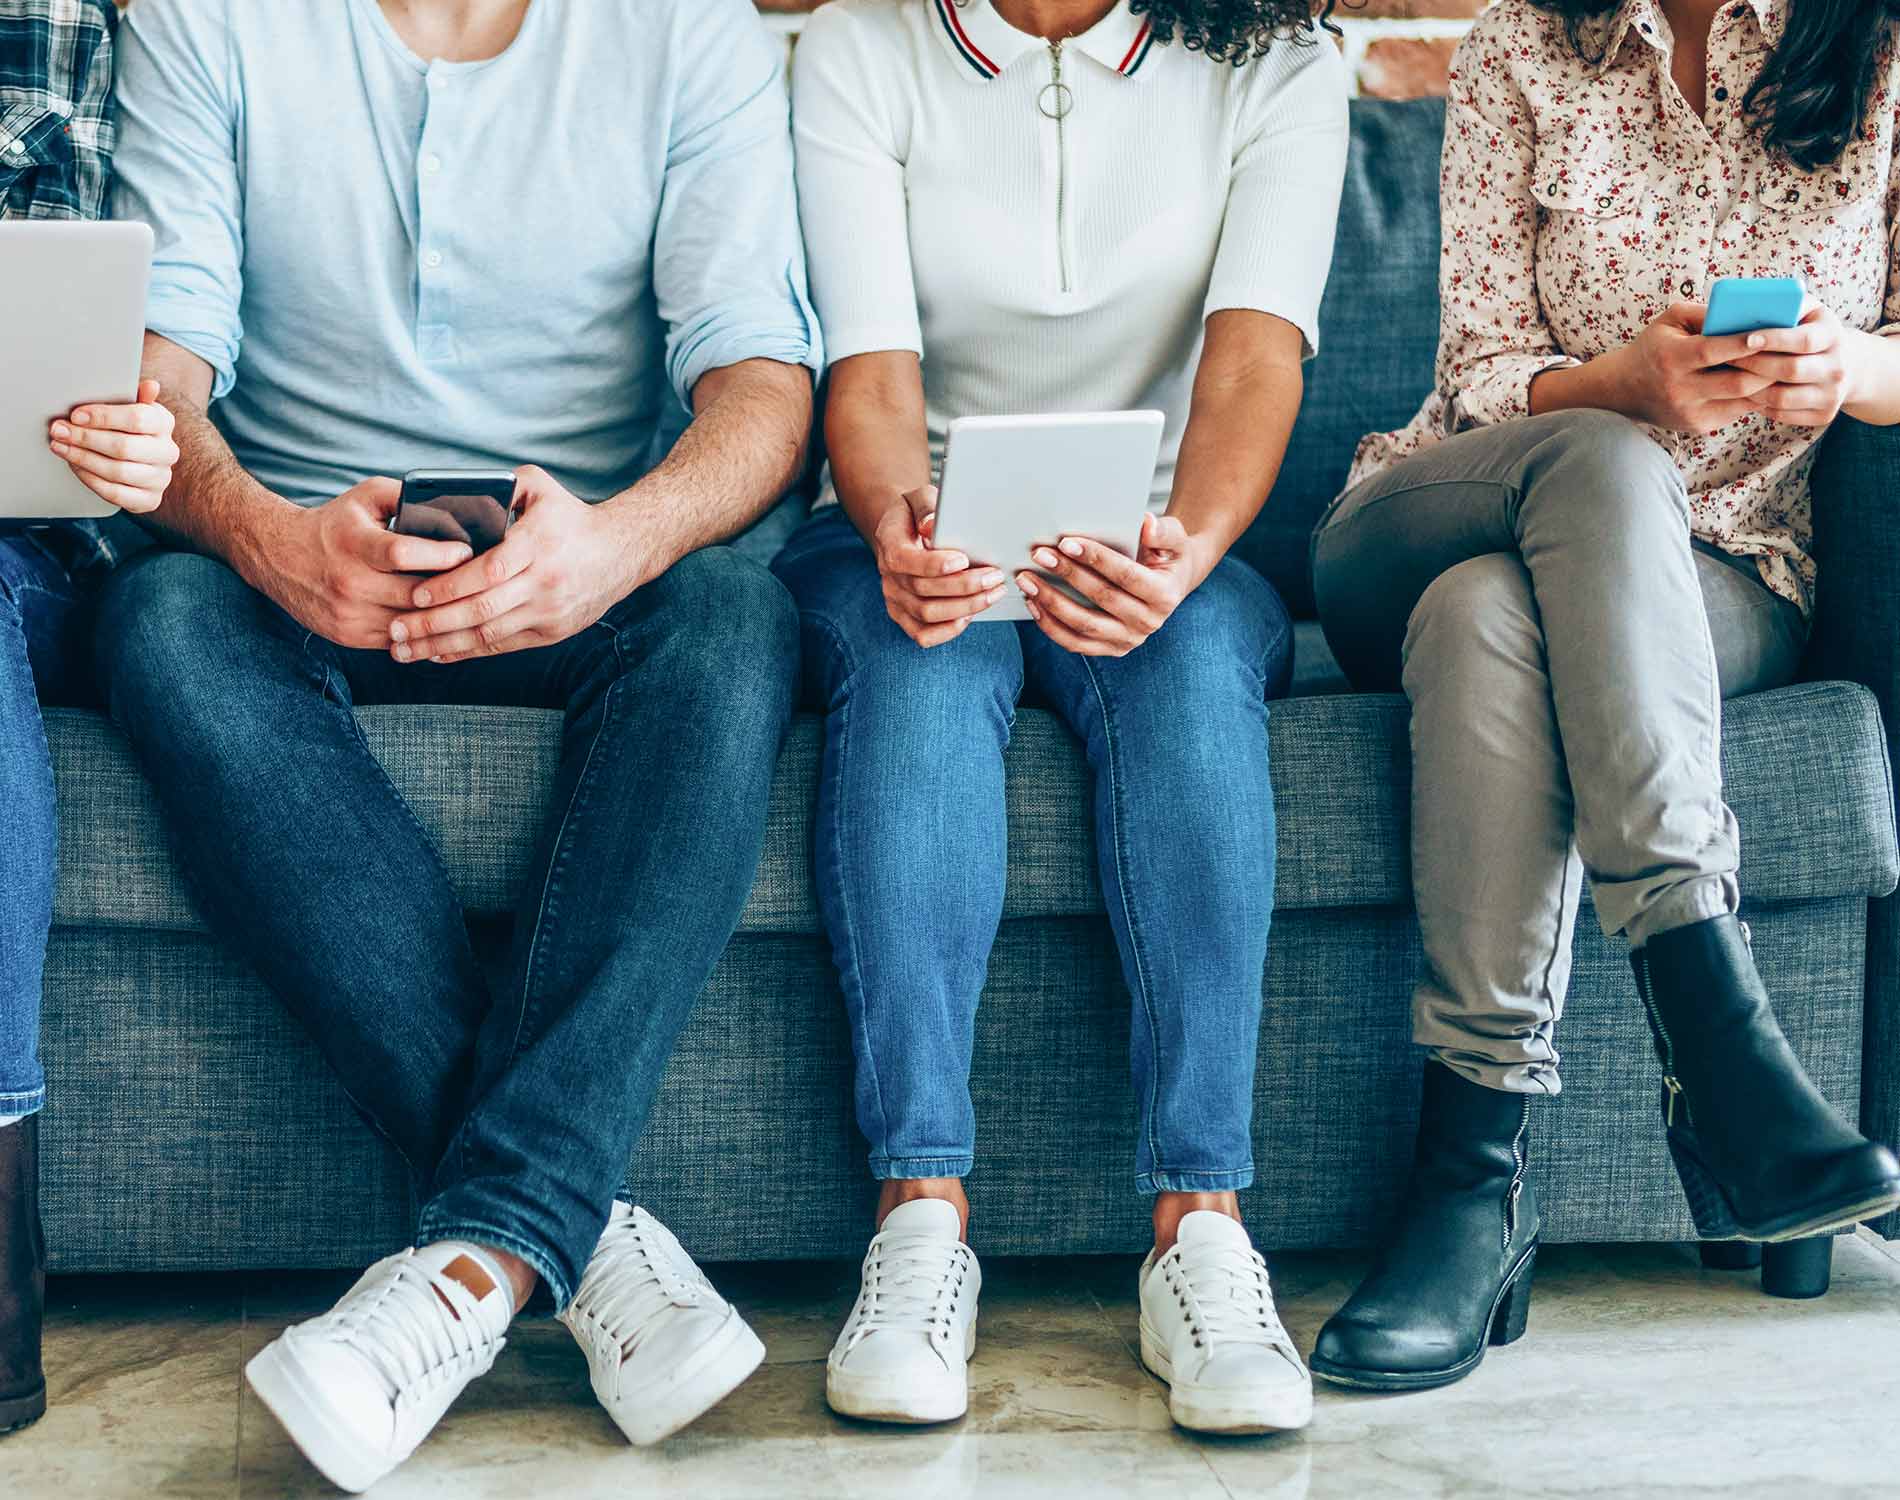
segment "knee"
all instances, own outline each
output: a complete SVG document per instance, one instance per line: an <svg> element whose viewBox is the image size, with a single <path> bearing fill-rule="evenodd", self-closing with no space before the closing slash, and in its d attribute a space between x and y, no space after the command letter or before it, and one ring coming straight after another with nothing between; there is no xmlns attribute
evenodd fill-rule
<svg viewBox="0 0 1900 1500"><path fill-rule="evenodd" d="M1515 553L1493 553L1468 560L1445 571L1423 592L1410 617L1403 649L1407 689L1411 689L1414 660L1454 661L1497 652L1542 654L1541 624L1527 571Z"/></svg>
<svg viewBox="0 0 1900 1500"><path fill-rule="evenodd" d="M1222 564L1177 610L1166 625L1126 660L1139 670L1145 667L1165 672L1171 680L1181 682L1191 696L1199 686L1209 693L1220 693L1238 680L1250 698L1281 698L1290 686L1293 664L1293 626L1291 615L1276 589L1263 576L1244 564L1230 560Z"/></svg>
<svg viewBox="0 0 1900 1500"><path fill-rule="evenodd" d="M1547 433L1531 454L1530 471L1533 492L1539 479L1545 479L1557 504L1574 504L1588 495L1605 504L1626 506L1637 511L1650 511L1659 505L1670 515L1688 519L1688 495L1680 470L1666 450L1638 424L1617 413L1592 409L1559 412L1540 419Z"/></svg>
<svg viewBox="0 0 1900 1500"><path fill-rule="evenodd" d="M874 628L847 638L834 636L836 701L849 703L853 717L863 722L925 726L933 737L955 736L959 730L985 724L1007 726L1024 683L1021 650L1015 630L999 625L974 625L952 640L927 649L918 645L886 618Z"/></svg>
<svg viewBox="0 0 1900 1500"><path fill-rule="evenodd" d="M673 670L709 689L757 698L761 694L790 697L798 668L798 623L796 610L786 586L764 566L723 546L690 553L651 586L663 623L660 638Z"/></svg>
<svg viewBox="0 0 1900 1500"><path fill-rule="evenodd" d="M107 685L115 708L126 700L154 713L181 699L215 672L218 661L237 652L256 597L228 567L210 558L181 552L156 552L143 557L112 576L100 600L96 635L101 679Z"/></svg>

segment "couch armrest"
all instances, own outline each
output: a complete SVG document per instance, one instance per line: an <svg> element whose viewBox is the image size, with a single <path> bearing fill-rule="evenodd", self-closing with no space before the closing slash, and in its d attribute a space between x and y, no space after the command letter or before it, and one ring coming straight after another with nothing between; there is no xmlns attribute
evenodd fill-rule
<svg viewBox="0 0 1900 1500"><path fill-rule="evenodd" d="M1879 703L1887 733L1890 764L1900 763L1900 428L1879 428L1842 418L1824 441L1814 487L1815 551L1820 585L1807 673L1813 677L1853 681L1871 689ZM1870 918L1861 1126L1871 1137L1900 1146L1900 896L1873 902ZM1900 1238L1900 1212L1874 1225L1887 1238Z"/></svg>

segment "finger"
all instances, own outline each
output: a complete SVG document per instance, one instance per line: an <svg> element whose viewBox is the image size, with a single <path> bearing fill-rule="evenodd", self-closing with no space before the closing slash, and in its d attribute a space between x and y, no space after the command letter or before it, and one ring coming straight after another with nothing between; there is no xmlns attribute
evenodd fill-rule
<svg viewBox="0 0 1900 1500"><path fill-rule="evenodd" d="M1691 302L1680 302L1672 305L1657 319L1658 323L1667 325L1698 336L1706 320L1707 308L1706 304Z"/></svg>
<svg viewBox="0 0 1900 1500"><path fill-rule="evenodd" d="M943 645L960 636L972 622L968 616L948 623L919 627L911 633L913 641L921 647L928 649Z"/></svg>
<svg viewBox="0 0 1900 1500"><path fill-rule="evenodd" d="M888 549L880 563L884 571L917 578L941 578L970 569L970 559L960 551L936 549L913 543Z"/></svg>
<svg viewBox="0 0 1900 1500"><path fill-rule="evenodd" d="M1798 385L1815 385L1821 383L1833 369L1835 362L1822 355L1759 354L1737 362L1737 367L1777 384Z"/></svg>
<svg viewBox="0 0 1900 1500"><path fill-rule="evenodd" d="M1125 649L1143 637L1115 616L1102 613L1072 599L1055 587L1040 583L1032 576L1025 574L1018 578L1018 583L1044 616L1052 618L1078 636Z"/></svg>
<svg viewBox="0 0 1900 1500"><path fill-rule="evenodd" d="M1060 577L1078 592L1114 617L1138 628L1149 627L1151 610L1145 601L1120 588L1093 570L1046 548L1037 548L1032 554L1032 560L1046 571Z"/></svg>
<svg viewBox="0 0 1900 1500"><path fill-rule="evenodd" d="M1177 556L1186 549L1189 540L1186 526L1175 516L1150 514L1144 520L1143 547L1144 557L1136 559L1142 561L1147 554L1160 553Z"/></svg>
<svg viewBox="0 0 1900 1500"><path fill-rule="evenodd" d="M938 506L939 490L935 484L927 484L904 494L902 498L912 517L914 526L921 532L927 522L933 523Z"/></svg>
<svg viewBox="0 0 1900 1500"><path fill-rule="evenodd" d="M521 607L472 629L451 632L443 636L409 644L411 657L398 660L428 660L441 662L499 655L527 648L540 640L534 629L537 618L532 608Z"/></svg>
<svg viewBox="0 0 1900 1500"><path fill-rule="evenodd" d="M905 601L901 606L906 614L919 623L929 625L945 623L956 619L973 617L992 607L1003 599L1007 592L1006 587L998 586L982 594L968 597L945 599L914 599Z"/></svg>
<svg viewBox="0 0 1900 1500"><path fill-rule="evenodd" d="M1752 352L1769 354L1808 355L1823 353L1838 342L1837 330L1826 322L1804 324L1795 328L1762 330L1745 336Z"/></svg>
<svg viewBox="0 0 1900 1500"><path fill-rule="evenodd" d="M157 509L162 497L158 491L125 485L74 467L74 472L84 485L103 500L131 514L145 514Z"/></svg>
<svg viewBox="0 0 1900 1500"><path fill-rule="evenodd" d="M1081 635L1054 618L1035 601L1031 601L1028 606L1031 619L1048 639L1063 649L1077 655L1088 656L1106 656L1120 654L1119 648L1111 647L1108 643Z"/></svg>
<svg viewBox="0 0 1900 1500"><path fill-rule="evenodd" d="M1759 409L1777 417L1806 412L1832 411L1837 400L1823 389L1813 386L1776 385L1769 388L1756 397L1753 404Z"/></svg>
<svg viewBox="0 0 1900 1500"><path fill-rule="evenodd" d="M380 519L385 520L395 515L399 507L402 487L399 481L392 478L378 476L362 481L350 493L368 507L370 511Z"/></svg>
<svg viewBox="0 0 1900 1500"><path fill-rule="evenodd" d="M402 615L391 625L391 639L398 648L395 653L399 660L422 659L438 653L425 649L435 638L469 633L512 612L530 601L534 593L530 575L524 572L492 588L462 600L431 609Z"/></svg>
<svg viewBox="0 0 1900 1500"><path fill-rule="evenodd" d="M173 426L173 417L166 409L150 404L125 405L86 405L75 408L69 416L69 422L79 427L158 436L168 436Z"/></svg>
<svg viewBox="0 0 1900 1500"><path fill-rule="evenodd" d="M1705 370L1732 364L1766 348L1764 332L1749 333L1697 339L1690 348L1691 368Z"/></svg>
<svg viewBox="0 0 1900 1500"><path fill-rule="evenodd" d="M1687 384L1689 400L1695 404L1750 398L1774 385L1770 378L1730 365L1707 371L1691 378Z"/></svg>
<svg viewBox="0 0 1900 1500"><path fill-rule="evenodd" d="M1063 558L1080 569L1088 571L1124 592L1146 602L1160 604L1165 584L1153 571L1114 549L1090 539L1069 537L1062 539L1057 549ZM1143 522L1143 544L1147 545L1151 523Z"/></svg>
<svg viewBox="0 0 1900 1500"><path fill-rule="evenodd" d="M51 445L52 452L76 471L82 471L122 485L162 492L170 482L171 470L143 463L129 463L105 457L65 443L56 442Z"/></svg>
<svg viewBox="0 0 1900 1500"><path fill-rule="evenodd" d="M136 403L149 406L157 404L162 393L161 382L146 376L139 381L135 396Z"/></svg>
<svg viewBox="0 0 1900 1500"><path fill-rule="evenodd" d="M109 458L133 461L151 461L164 455L171 444L167 438L129 434L103 428L81 428L64 421L56 421L51 425L50 434L53 441L89 451Z"/></svg>
<svg viewBox="0 0 1900 1500"><path fill-rule="evenodd" d="M469 547L461 544L425 543L432 547L453 545L465 561L447 570L436 568L407 570L432 572L440 574L415 586L413 599L415 608L423 609L471 597L506 582L526 570L533 558L533 544L520 530L511 530L503 541L482 555L471 557Z"/></svg>
<svg viewBox="0 0 1900 1500"><path fill-rule="evenodd" d="M939 577L904 577L902 585L908 592L923 598L945 598L964 597L984 593L1006 583L1005 575L995 568L973 569Z"/></svg>

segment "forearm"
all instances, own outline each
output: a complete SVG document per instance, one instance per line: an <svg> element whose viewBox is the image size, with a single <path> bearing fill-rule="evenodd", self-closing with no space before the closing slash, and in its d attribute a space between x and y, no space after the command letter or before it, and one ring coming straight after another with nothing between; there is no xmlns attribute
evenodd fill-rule
<svg viewBox="0 0 1900 1500"><path fill-rule="evenodd" d="M695 418L663 462L626 491L604 503L602 513L613 520L623 548L612 564L624 573L627 594L659 576L689 552L726 540L749 526L782 498L797 480L804 464L812 417L811 375L805 368L758 359L708 373L695 390Z"/></svg>
<svg viewBox="0 0 1900 1500"><path fill-rule="evenodd" d="M907 495L931 484L931 459L920 370L916 357L906 354L874 354L847 361L834 370L826 415L826 431L833 483L841 505L862 535L872 537L883 517Z"/></svg>
<svg viewBox="0 0 1900 1500"><path fill-rule="evenodd" d="M1266 314L1220 313L1210 323L1210 341L1195 382L1190 418L1180 452L1168 514L1183 523L1195 550L1193 583L1197 586L1254 522L1277 480L1304 392L1298 331ZM1254 323L1221 325L1223 319L1260 320Z"/></svg>
<svg viewBox="0 0 1900 1500"><path fill-rule="evenodd" d="M256 587L257 561L269 549L263 540L274 526L294 516L296 508L256 480L242 466L206 412L213 383L210 368L187 351L156 335L147 333L143 374L161 383L161 401L177 420L174 435L180 454L163 506L141 520L152 530L174 542L227 562Z"/></svg>
<svg viewBox="0 0 1900 1500"><path fill-rule="evenodd" d="M1847 335L1851 346L1853 374L1842 410L1845 415L1875 426L1900 425L1900 336L1881 336L1868 333L1852 332Z"/></svg>
<svg viewBox="0 0 1900 1500"><path fill-rule="evenodd" d="M1623 349L1579 364L1548 369L1534 376L1529 387L1528 402L1530 415L1537 416L1565 410L1591 409L1615 412L1641 420L1634 411L1629 410L1626 395L1628 384L1622 365Z"/></svg>

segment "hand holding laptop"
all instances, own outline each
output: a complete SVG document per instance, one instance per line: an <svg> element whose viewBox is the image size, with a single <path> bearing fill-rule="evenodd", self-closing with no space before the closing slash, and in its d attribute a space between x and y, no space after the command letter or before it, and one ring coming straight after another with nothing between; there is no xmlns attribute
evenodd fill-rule
<svg viewBox="0 0 1900 1500"><path fill-rule="evenodd" d="M77 479L102 500L129 513L142 514L157 509L169 484L180 453L173 439L175 420L170 410L158 403L161 390L158 381L140 380L134 404L84 404L49 425L49 445L53 454L68 464Z"/></svg>

